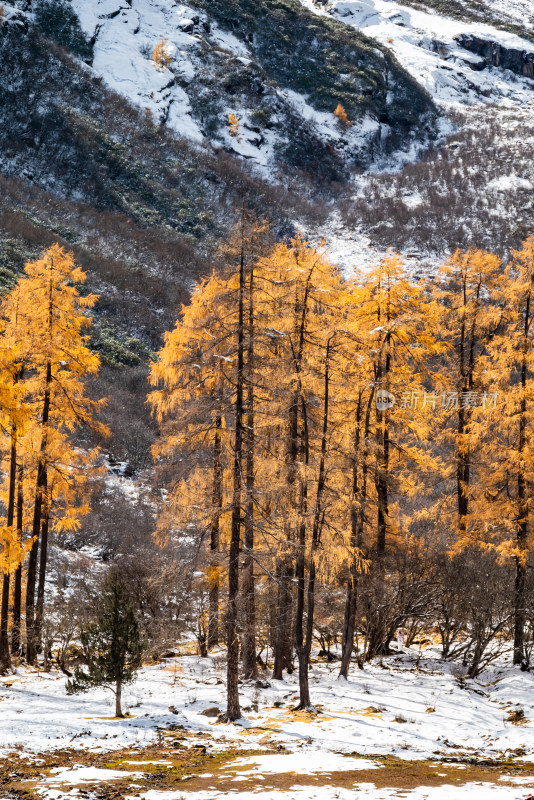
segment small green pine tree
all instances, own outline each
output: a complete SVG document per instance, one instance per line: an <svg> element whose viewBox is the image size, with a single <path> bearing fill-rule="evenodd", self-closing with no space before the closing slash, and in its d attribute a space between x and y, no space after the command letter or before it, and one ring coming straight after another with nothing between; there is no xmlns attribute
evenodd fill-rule
<svg viewBox="0 0 534 800"><path fill-rule="evenodd" d="M80 637L86 660L86 669L77 668L71 680L67 681L66 688L68 695L85 691L95 686L103 686L112 690L115 694L115 716L123 717L121 705L122 685L132 682L141 664L141 660L146 644L142 639L139 626L126 587L118 569L112 568L105 579L95 619L83 629Z"/></svg>

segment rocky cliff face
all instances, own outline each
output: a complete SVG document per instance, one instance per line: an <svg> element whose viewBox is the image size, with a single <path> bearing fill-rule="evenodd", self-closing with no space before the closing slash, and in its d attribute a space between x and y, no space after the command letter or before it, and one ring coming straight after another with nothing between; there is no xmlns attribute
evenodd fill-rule
<svg viewBox="0 0 534 800"><path fill-rule="evenodd" d="M485 65L511 70L515 74L534 79L534 53L509 46L505 46L499 42L471 34L462 34L454 38L465 49L481 57Z"/></svg>

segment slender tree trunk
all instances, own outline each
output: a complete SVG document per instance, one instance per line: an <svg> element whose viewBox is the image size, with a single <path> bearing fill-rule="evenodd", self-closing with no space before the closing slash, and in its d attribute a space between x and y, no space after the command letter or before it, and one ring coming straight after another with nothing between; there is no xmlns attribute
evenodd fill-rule
<svg viewBox="0 0 534 800"><path fill-rule="evenodd" d="M293 546L293 532L290 524L286 524L286 532L287 552L280 558L277 567L278 591L277 629L274 650L274 659L273 678L277 680L283 680L283 670L292 671L291 654L291 645L293 594L292 584L293 568L291 561L291 550ZM298 391L294 391L289 412L288 482L288 488L291 493L296 481L296 467L298 451L298 419L299 395ZM297 617L299 612L297 607Z"/></svg>
<svg viewBox="0 0 534 800"><path fill-rule="evenodd" d="M385 555L389 508L389 465L390 443L389 410L377 410L378 434L379 458L376 483L377 495L377 538L376 553L380 559ZM383 373L386 383L386 389L389 390L389 375L391 368L391 358L389 344L390 335L388 331L387 336L385 367ZM389 313L386 321L389 323Z"/></svg>
<svg viewBox="0 0 534 800"><path fill-rule="evenodd" d="M527 550L526 539L527 537L526 526L521 525L522 530L517 533L517 546L520 553L515 557L516 571L514 586L514 644L513 663L519 665L523 663L524 657L524 632L526 617L525 604L526 606L526 566Z"/></svg>
<svg viewBox="0 0 534 800"><path fill-rule="evenodd" d="M289 562L288 556L279 560L276 573L278 585L277 600L276 627L274 645L274 656L273 679L282 681L284 669L291 675L293 671L292 654L292 612L294 603L293 596L293 578L294 574L293 567Z"/></svg>
<svg viewBox="0 0 534 800"><path fill-rule="evenodd" d="M461 398L460 400L458 414L457 476L457 491L458 529L460 539L464 539L467 533L467 521L469 508L468 491L470 479L470 448L466 440L468 417L468 410L464 406ZM464 318L461 325L460 348L460 374L462 393L470 388L469 368L467 361L466 323Z"/></svg>
<svg viewBox="0 0 534 800"><path fill-rule="evenodd" d="M292 353L294 370L296 375L288 418L289 425L288 448L288 491L298 517L299 504L302 500L302 492L299 498L294 490L297 476L297 462L299 451L299 405L302 396L300 376L304 349L309 297L313 272L313 267L308 274L302 299L299 298L298 289L296 294L294 310L295 316L295 331L296 345ZM293 601L292 578L293 578L292 551L295 544L291 525L287 525L287 551L279 567L277 635L275 643L273 678L282 680L284 667L290 672L292 671L291 656L292 627L291 622L291 612ZM295 637L297 630L299 611L297 606L295 625ZM297 577L297 593L298 591L298 575ZM303 426L307 421L303 419Z"/></svg>
<svg viewBox="0 0 534 800"><path fill-rule="evenodd" d="M471 448L467 440L469 417L469 409L463 405L463 396L460 401L458 416L457 478L458 516L458 530L460 539L465 539L468 531L469 496L469 487L471 475ZM463 285L463 312L460 335L460 348L459 352L460 368L460 380L462 393L473 390L474 382L476 331L476 324L481 287L478 283L475 299L475 306L469 330L466 317L467 297L467 276L464 274Z"/></svg>
<svg viewBox="0 0 534 800"><path fill-rule="evenodd" d="M13 621L11 647L12 654L17 654L19 650L21 641L21 617L22 595L22 555L23 533L23 467L19 466L18 471L17 494L17 520L16 524L17 540L20 555L14 575Z"/></svg>
<svg viewBox="0 0 534 800"><path fill-rule="evenodd" d="M305 516L307 509L307 488L306 479L302 478L300 492L301 496L300 507L300 517L298 547L296 563L297 597L295 621L295 643L298 662L299 688L299 703L296 709L308 709L311 705L309 692L308 663L304 635L304 622L306 587L306 578L305 574L306 562L306 538L307 528Z"/></svg>
<svg viewBox="0 0 534 800"><path fill-rule="evenodd" d="M377 482L378 510L377 511L377 547L376 551L379 558L385 554L386 546L387 523L388 517L388 483L386 475L387 471L388 448L385 428L384 428L380 443L382 455Z"/></svg>
<svg viewBox="0 0 534 800"><path fill-rule="evenodd" d="M301 529L299 544L299 552L300 572L298 578L298 606L296 638L296 647L299 663L299 709L307 709L312 707L309 690L309 664L312 647L315 601L316 567L315 560L320 538L323 518L323 497L326 484L326 462L329 404L329 385L331 338L327 345L325 361L323 421L319 470L313 524L307 593L306 637L303 641L304 580L305 566L306 532L305 516L307 508L307 493L306 478L303 479ZM309 455L308 428L305 424L305 464L308 465ZM305 408L302 416L307 419Z"/></svg>
<svg viewBox="0 0 534 800"><path fill-rule="evenodd" d="M7 556L8 560L5 566L2 585L1 613L0 624L0 672L4 673L11 668L8 628L10 584L10 566L9 562L10 558L11 543L9 543ZM8 530L12 536L13 529L15 504L16 470L17 449L16 446L16 426L13 424L11 432L10 465L9 475L7 517L6 522Z"/></svg>
<svg viewBox="0 0 534 800"><path fill-rule="evenodd" d="M2 587L1 610L0 635L0 673L4 674L10 669L11 665L8 630L9 603L10 587L10 572L9 569L3 573Z"/></svg>
<svg viewBox="0 0 534 800"><path fill-rule="evenodd" d="M242 591L243 595L244 630L243 641L243 675L245 679L252 680L256 679L258 675L256 652L256 609L255 598L254 553L254 450L255 446L254 415L254 269L251 265L249 287L248 329L247 376L247 423L245 440L246 460L246 496L244 530L245 542L245 548Z"/></svg>
<svg viewBox="0 0 534 800"><path fill-rule="evenodd" d="M42 515L39 572L36 609L35 624L35 640L37 649L40 650L42 645L41 641L44 610L44 602L47 562L49 530L49 509L48 488L45 483L43 490L44 499Z"/></svg>
<svg viewBox="0 0 534 800"><path fill-rule="evenodd" d="M527 296L524 317L524 323L521 374L521 397L519 427L519 455L518 488L518 518L516 540L517 538L516 572L514 590L514 643L513 664L521 665L525 657L524 636L526 617L526 580L528 548L529 507L527 482L525 473L524 458L524 452L527 442L527 391L530 309L531 297L529 292Z"/></svg>
<svg viewBox="0 0 534 800"><path fill-rule="evenodd" d="M277 589L277 595L273 649L274 664L272 677L276 680L283 680L283 669L290 670L291 646L290 642L292 597L291 590L291 573L287 557L278 558L276 569Z"/></svg>
<svg viewBox="0 0 534 800"><path fill-rule="evenodd" d="M222 440L221 441L222 418L220 411L218 411L215 424L215 432L213 466L213 504L214 508L210 534L210 548L213 555L219 552L220 538L220 517L223 501ZM209 650L219 644L219 601L220 579L219 564L214 558L211 563L210 576L209 601L208 638L207 644Z"/></svg>
<svg viewBox="0 0 534 800"><path fill-rule="evenodd" d="M46 460L47 440L47 431L50 409L51 382L52 378L51 364L49 361L46 371L46 378L41 425L41 440L37 473L32 529L32 543L29 555L27 575L26 608L27 662L34 665L37 655L37 646L35 624L35 589L37 573L37 559L45 488L47 484L47 464Z"/></svg>
<svg viewBox="0 0 534 800"><path fill-rule="evenodd" d="M11 662L9 644L8 626L9 606L10 584L10 571L3 572L1 607L0 640L0 673L4 674L11 668Z"/></svg>
<svg viewBox="0 0 534 800"><path fill-rule="evenodd" d="M342 644L342 656L339 676L347 679L354 646L354 638L356 626L356 618L359 574L358 569L358 564L362 548L365 517L365 503L367 492L368 458L368 442L371 408L375 392L371 392L367 406L364 428L364 446L361 458L361 486L359 480L359 471L362 405L362 396L359 396L354 444L354 453L352 475L351 532L351 547L353 551L347 583L347 593L345 607Z"/></svg>
<svg viewBox="0 0 534 800"><path fill-rule="evenodd" d="M228 576L227 644L227 704L226 717L227 721L234 721L241 717L238 688L239 668L238 605L239 583L239 562L241 535L241 526L243 425L244 335L244 301L245 279L244 247L243 240L240 261L238 310L238 339L235 414L235 430L233 476L233 492L231 522L231 534L229 555Z"/></svg>
<svg viewBox="0 0 534 800"><path fill-rule="evenodd" d="M458 434L460 438L460 442L458 447L457 464L457 494L458 516L458 525L460 538L463 539L467 535L468 498L468 491L470 476L470 457L469 448L462 439L466 434L466 418L465 409L460 409L458 417Z"/></svg>
<svg viewBox="0 0 534 800"><path fill-rule="evenodd" d="M115 716L119 718L123 718L124 716L121 705L122 693L122 683L120 679L117 679L116 683L115 692Z"/></svg>
<svg viewBox="0 0 534 800"><path fill-rule="evenodd" d="M312 706L309 689L309 660L306 656L306 648L304 643L297 645L298 667L299 689L299 703L295 710L307 710L312 709ZM296 623L297 629L302 626L302 621L297 615L297 621ZM297 630L296 635L297 640L302 637L302 632Z"/></svg>

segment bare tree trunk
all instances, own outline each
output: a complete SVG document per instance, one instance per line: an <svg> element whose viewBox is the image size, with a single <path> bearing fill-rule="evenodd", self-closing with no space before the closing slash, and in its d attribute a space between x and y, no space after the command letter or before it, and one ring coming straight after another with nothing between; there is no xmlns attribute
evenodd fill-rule
<svg viewBox="0 0 534 800"><path fill-rule="evenodd" d="M8 630L9 601L10 589L10 565L8 560L3 576L1 607L0 630L0 672L4 673L10 669L11 665ZM8 496L7 517L6 522L8 530L12 533L14 519L15 499L17 450L16 445L16 426L13 424L11 432L10 467L9 473ZM8 551L8 559L10 554Z"/></svg>
<svg viewBox="0 0 534 800"><path fill-rule="evenodd" d="M354 448L352 464L352 493L350 514L351 520L351 537L350 542L353 553L348 576L342 636L342 657L340 671L340 677L348 678L348 673L354 642L357 602L358 568L356 553L358 538L358 522L359 518L358 503L363 503L363 496L359 498L359 468L360 446L360 433L362 410L362 391L360 391L358 400L354 441Z"/></svg>
<svg viewBox="0 0 534 800"><path fill-rule="evenodd" d="M469 409L464 407L463 402L460 402L458 417L457 477L458 532L461 540L467 533L468 523L469 501L468 497L471 468L471 452L469 444L465 439L468 431ZM467 276L463 277L463 315L461 324L459 357L460 365L460 380L462 392L473 390L474 384L475 352L476 337L475 333L480 291L480 282L477 289L475 306L469 332L466 319L467 295Z"/></svg>
<svg viewBox="0 0 534 800"><path fill-rule="evenodd" d="M210 534L210 547L212 554L218 553L220 544L220 517L223 501L222 442L221 438L222 416L219 410L216 417L213 464L213 504L214 508ZM219 644L219 597L220 583L219 564L215 559L211 562L209 596L209 611L207 648L211 649Z"/></svg>
<svg viewBox="0 0 534 800"><path fill-rule="evenodd" d="M244 336L244 301L245 279L244 242L242 238L239 279L237 373L236 380L235 425L233 479L233 492L231 522L231 533L228 572L227 646L227 700L226 721L234 721L241 717L238 688L239 668L238 605L239 583L239 562L241 529L243 422Z"/></svg>
<svg viewBox="0 0 534 800"><path fill-rule="evenodd" d="M283 680L283 670L292 671L291 654L291 645L293 592L292 587L293 567L291 561L291 550L293 546L293 531L288 523L286 530L287 551L279 560L277 566L278 591L277 616L276 623L277 627L274 651L274 659L273 678L277 680ZM298 420L299 394L298 390L293 393L289 414L288 480L288 487L291 493L296 481L296 467L298 451Z"/></svg>
<svg viewBox="0 0 534 800"><path fill-rule="evenodd" d="M29 555L27 575L26 608L27 662L34 665L37 655L37 646L35 624L35 589L37 573L37 560L44 494L47 483L47 465L46 461L47 439L47 431L50 409L51 382L52 378L51 363L47 363L46 378L41 425L41 440L37 473L32 530L32 543Z"/></svg>
<svg viewBox="0 0 534 800"><path fill-rule="evenodd" d="M197 634L197 638L199 650L199 654L201 658L207 658L208 656L207 639L205 630Z"/></svg>
<svg viewBox="0 0 534 800"><path fill-rule="evenodd" d="M347 586L347 594L345 608L340 676L348 680L348 672L353 652L356 623L359 560L362 550L365 519L365 505L367 497L367 484L369 464L369 450L368 446L372 405L376 393L372 389L368 400L363 432L364 445L361 460L361 486L358 481L358 464L360 448L360 432L361 396L358 403L354 450L352 498L351 511L351 545L353 552Z"/></svg>
<svg viewBox="0 0 534 800"><path fill-rule="evenodd" d="M457 493L458 527L459 536L462 540L467 532L468 498L468 489L470 478L470 453L468 444L464 440L467 430L467 411L461 401L458 413L457 477ZM469 377L466 362L466 326L465 318L462 322L460 340L460 377L462 390L466 391L469 387Z"/></svg>
<svg viewBox="0 0 534 800"><path fill-rule="evenodd" d="M521 374L521 397L519 427L519 447L518 500L519 510L516 535L518 552L515 559L516 571L514 589L514 644L513 663L517 665L522 664L525 657L524 633L526 618L526 580L528 548L529 507L527 483L524 462L524 452L527 442L527 389L530 313L531 296L529 291L527 295L524 316L524 323Z"/></svg>
<svg viewBox="0 0 534 800"><path fill-rule="evenodd" d="M117 679L116 683L115 692L115 716L119 718L123 718L124 716L121 705L122 691L122 683L120 679Z"/></svg>
<svg viewBox="0 0 534 800"><path fill-rule="evenodd" d="M8 631L9 599L10 589L10 573L9 570L3 573L2 589L1 608L0 639L0 673L4 674L10 669L11 665Z"/></svg>
<svg viewBox="0 0 534 800"><path fill-rule="evenodd" d="M282 681L284 669L291 675L293 671L292 654L292 631L294 598L293 597L293 579L294 573L293 568L287 556L279 560L276 573L278 586L274 646L274 654L273 679Z"/></svg>
<svg viewBox="0 0 534 800"><path fill-rule="evenodd" d="M21 641L21 618L22 596L22 561L23 527L23 467L19 465L18 472L17 499L17 521L16 526L18 546L21 554L19 562L15 571L14 578L13 617L11 647L12 654L17 654L19 650Z"/></svg>
<svg viewBox="0 0 534 800"><path fill-rule="evenodd" d="M296 482L299 447L299 405L301 398L301 387L300 376L304 347L309 295L313 271L313 267L308 274L303 299L299 300L298 289L295 300L295 331L297 342L292 354L296 378L289 413L288 462L288 489L291 497L295 497L294 487ZM290 672L292 671L291 654L291 611L293 603L292 584L293 571L291 550L295 544L290 524L288 525L286 538L288 551L278 569L279 584L278 595L278 614L277 621L278 629L275 644L273 678L282 680L284 667ZM297 637L298 617L300 613L297 605L295 624L295 634ZM302 498L300 491L300 500L294 500L294 507L297 512ZM297 593L299 579L297 573Z"/></svg>
<svg viewBox="0 0 534 800"><path fill-rule="evenodd" d="M363 409L362 402L364 393L360 392L357 409L352 470L351 534L351 547L353 551L347 583L347 588L342 639L342 656L339 676L348 679L348 672L353 652L356 621L357 600L359 571L358 566L363 540L363 535L365 516L365 503L367 491L368 454L367 445L369 430L371 406L374 396L373 391L369 398L363 432L363 437L365 445L361 459L361 485L359 479L361 430Z"/></svg>
<svg viewBox="0 0 534 800"><path fill-rule="evenodd" d="M41 528L40 562L39 565L39 577L37 593L36 613L35 620L35 640L37 649L40 650L42 645L41 641L44 610L44 602L47 562L49 530L49 507L48 488L45 484L44 491L44 497Z"/></svg>
<svg viewBox="0 0 534 800"><path fill-rule="evenodd" d="M245 547L242 590L243 596L244 631L243 640L243 675L245 679L252 680L256 679L258 675L256 652L256 616L254 562L254 452L255 445L254 416L254 269L251 265L249 287L247 374L247 423L245 440L246 462L246 498L244 527L245 541Z"/></svg>
<svg viewBox="0 0 534 800"><path fill-rule="evenodd" d="M304 478L301 526L302 531L299 543L299 560L301 560L301 569L298 582L298 604L296 646L299 663L299 709L307 709L312 707L309 690L309 666L313 637L316 573L315 555L318 548L323 519L323 497L326 484L326 462L329 404L329 389L330 357L332 336L327 345L325 360L323 421L319 470L313 524L307 593L306 637L303 642L304 581L306 536L305 529L305 517L307 501L307 489ZM305 450L305 465L309 462L308 426L305 424L304 446ZM308 419L303 399L303 419Z"/></svg>
<svg viewBox="0 0 534 800"><path fill-rule="evenodd" d="M300 517L298 547L296 563L297 595L295 622L295 642L298 661L299 689L299 703L296 709L307 709L311 706L311 702L309 693L308 662L304 637L304 621L306 586L306 537L307 529L305 516L307 509L307 485L304 477L301 481L300 492L301 496L300 509Z"/></svg>
<svg viewBox="0 0 534 800"><path fill-rule="evenodd" d="M377 476L376 483L378 512L377 517L377 539L376 552L379 559L384 556L386 549L386 542L389 512L389 459L390 447L389 410L377 410L379 462L377 466ZM389 389L389 375L391 368L391 357L389 345L390 332L386 336L386 357L383 375L386 381L386 389ZM389 324L389 308L386 322ZM382 378L382 366L380 366L380 373Z"/></svg>
<svg viewBox="0 0 534 800"><path fill-rule="evenodd" d="M297 597L295 620L295 645L298 661L299 691L299 703L296 709L308 709L311 705L309 690L308 661L306 657L306 644L304 636L304 619L306 600L306 562L307 528L308 491L306 474L303 474L299 481L299 494L298 517L299 521L298 536L298 545L296 563ZM308 467L309 459L309 434L307 422L307 413L305 401L301 398L302 415L303 419L302 447L304 464Z"/></svg>

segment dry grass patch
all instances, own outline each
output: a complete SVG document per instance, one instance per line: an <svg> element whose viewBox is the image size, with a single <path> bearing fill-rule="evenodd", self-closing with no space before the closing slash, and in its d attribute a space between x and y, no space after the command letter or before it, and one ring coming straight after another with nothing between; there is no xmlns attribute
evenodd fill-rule
<svg viewBox="0 0 534 800"><path fill-rule="evenodd" d="M510 711L507 716L506 721L516 725L524 725L528 724L528 719L526 719L523 708L517 708Z"/></svg>
<svg viewBox="0 0 534 800"><path fill-rule="evenodd" d="M36 756L33 763L15 754L0 764L0 793L13 794L25 800L41 797L40 791L57 768L93 767L125 773L112 782L69 784L69 788L89 789L103 797L122 798L134 783L138 792L151 790L165 791L182 789L188 792L211 790L218 793L235 792L238 777L240 792L277 790L287 791L300 786L325 786L353 790L362 784L373 784L379 789L411 790L421 786L458 786L474 783L487 783L501 786L514 785L508 778L518 775L534 779L532 764L507 762L477 764L430 761L408 762L397 758L371 757L377 768L358 769L359 755L346 756L347 770L307 774L289 772L258 774L252 765L233 765L234 760L246 756L274 754L274 747L246 751L232 749L210 754L202 744L186 747L168 737L162 737L161 741L141 750L126 749L106 754L69 750ZM191 736L188 744L195 740Z"/></svg>

